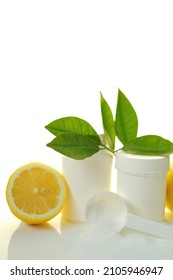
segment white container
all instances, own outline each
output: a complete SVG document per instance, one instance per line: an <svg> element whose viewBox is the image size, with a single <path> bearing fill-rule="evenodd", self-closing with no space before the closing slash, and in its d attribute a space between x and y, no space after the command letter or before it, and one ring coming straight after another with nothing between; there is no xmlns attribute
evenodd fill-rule
<svg viewBox="0 0 173 280"><path fill-rule="evenodd" d="M91 197L96 194L103 191L112 191L112 176L113 160L114 158L112 154L107 151L103 150L96 154L86 159L82 160L76 160L66 157L62 157L62 172L68 182L69 188L67 200L63 208L62 213L63 217L69 220L76 221L85 221L85 208L86 204Z"/></svg>
<svg viewBox="0 0 173 280"><path fill-rule="evenodd" d="M117 170L117 193L121 195L125 200L127 204L128 210L130 212L143 217L157 221L162 221L164 216L165 206L166 184L166 176L169 169L170 163L168 156L163 157L159 156L137 155L131 154L121 151L116 153L115 165Z"/></svg>

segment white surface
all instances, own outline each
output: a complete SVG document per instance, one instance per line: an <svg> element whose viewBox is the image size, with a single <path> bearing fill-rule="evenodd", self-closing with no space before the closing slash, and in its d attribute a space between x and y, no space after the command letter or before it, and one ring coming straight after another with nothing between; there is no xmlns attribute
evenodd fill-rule
<svg viewBox="0 0 173 280"><path fill-rule="evenodd" d="M14 219L10 221L1 223L3 229L0 233L0 237L3 242L1 244L0 259L25 259L30 259L34 260L39 259L59 259L63 260L76 259L124 259L173 259L173 242L163 240L144 235L134 231L125 229L119 233L106 230L101 232L99 228L94 227L88 228L85 224L79 223L70 223L62 220L59 216L50 222L42 226L31 226L21 223Z"/></svg>
<svg viewBox="0 0 173 280"><path fill-rule="evenodd" d="M65 253L56 256L60 258L68 257L103 258L111 257L118 258L172 258L172 243L150 239L134 233L128 234L126 230L122 235L107 235L103 237L100 233L85 232L82 239L78 239L76 224L69 228L65 226L61 238L58 232L60 226L43 228L43 242L37 238L42 228L22 226L11 214L5 200L5 190L8 179L11 173L20 166L31 161L42 161L60 170L61 157L54 151L46 147L46 143L52 140L52 136L44 129L45 125L57 118L73 115L83 118L90 122L99 133L102 131L99 103L100 89L114 111L115 107L118 87L126 94L136 110L139 120L139 135L148 134L158 134L173 141L172 130L172 101L173 85L172 80L173 52L172 28L173 24L172 9L172 1L148 0L143 1L133 0L124 0L120 1L112 0L89 0L85 1L77 0L52 1L36 0L27 1L19 0L0 1L0 126L1 130L0 153L0 257L6 259L10 248L15 251L20 248L20 256L25 258L27 253L22 253L36 236L35 248L28 252L33 258L40 257L46 242L52 242L56 240L64 240ZM95 248L95 252L91 252L91 248ZM57 247L62 245L57 241ZM9 246L9 242L16 245ZM69 242L71 247L67 249ZM105 250L103 254L103 245Z"/></svg>

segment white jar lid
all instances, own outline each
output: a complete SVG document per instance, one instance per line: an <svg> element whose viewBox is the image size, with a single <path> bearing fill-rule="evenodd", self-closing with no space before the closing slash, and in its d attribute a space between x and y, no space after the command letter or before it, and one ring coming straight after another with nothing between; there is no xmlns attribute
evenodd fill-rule
<svg viewBox="0 0 173 280"><path fill-rule="evenodd" d="M156 174L168 172L170 168L170 160L169 156L160 156L144 155L140 155L132 154L119 150L115 155L115 166L118 171L126 173L143 174Z"/></svg>

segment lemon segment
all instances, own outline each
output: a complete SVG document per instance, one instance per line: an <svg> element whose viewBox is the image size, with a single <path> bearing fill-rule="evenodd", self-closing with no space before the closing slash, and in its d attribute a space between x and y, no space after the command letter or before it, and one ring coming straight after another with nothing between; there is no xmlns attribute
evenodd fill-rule
<svg viewBox="0 0 173 280"><path fill-rule="evenodd" d="M62 209L64 205L67 195L68 185L63 175L53 168L45 164L41 163L33 162L35 163L29 163L19 168L11 175L7 184L6 191L6 199L9 207L12 213L18 218L25 222L32 224L39 224L47 221L51 219L57 215Z"/></svg>

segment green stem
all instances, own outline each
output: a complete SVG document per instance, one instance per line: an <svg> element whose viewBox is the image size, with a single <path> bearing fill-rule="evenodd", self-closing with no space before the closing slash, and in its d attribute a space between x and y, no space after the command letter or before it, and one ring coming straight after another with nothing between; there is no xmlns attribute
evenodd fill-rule
<svg viewBox="0 0 173 280"><path fill-rule="evenodd" d="M106 149L107 150L113 154L114 154L114 151L113 151L105 145L101 144L100 146L100 150L102 150Z"/></svg>
<svg viewBox="0 0 173 280"><path fill-rule="evenodd" d="M114 154L114 155L119 151L123 149L121 148L118 149L113 152Z"/></svg>

